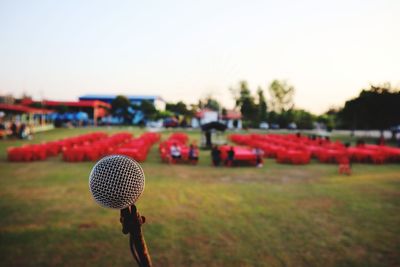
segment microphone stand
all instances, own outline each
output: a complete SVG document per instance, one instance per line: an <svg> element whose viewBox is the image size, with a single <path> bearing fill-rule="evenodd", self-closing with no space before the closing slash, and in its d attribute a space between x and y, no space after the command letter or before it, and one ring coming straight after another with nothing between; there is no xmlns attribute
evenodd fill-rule
<svg viewBox="0 0 400 267"><path fill-rule="evenodd" d="M129 233L130 237L129 240L131 252L137 263L139 267L152 267L151 259L146 245L141 227L145 222L145 217L141 216L140 215L135 205L120 210L120 221L122 225L122 231L124 235Z"/></svg>

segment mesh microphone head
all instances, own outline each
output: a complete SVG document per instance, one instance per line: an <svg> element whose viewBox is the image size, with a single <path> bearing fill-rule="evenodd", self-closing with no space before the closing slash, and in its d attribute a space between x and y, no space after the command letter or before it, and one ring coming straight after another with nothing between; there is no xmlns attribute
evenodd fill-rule
<svg viewBox="0 0 400 267"><path fill-rule="evenodd" d="M89 188L96 202L105 207L117 209L122 209L134 204L144 190L144 183L145 178L144 173L140 165L132 159L128 157L120 155L111 155L103 158L95 164L91 172L89 178Z"/></svg>

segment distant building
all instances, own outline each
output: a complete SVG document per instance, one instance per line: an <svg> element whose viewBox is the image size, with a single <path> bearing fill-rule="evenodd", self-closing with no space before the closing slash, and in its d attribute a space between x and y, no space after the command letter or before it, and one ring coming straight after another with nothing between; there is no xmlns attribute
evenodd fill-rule
<svg viewBox="0 0 400 267"><path fill-rule="evenodd" d="M14 97L10 94L5 94L7 95L0 95L0 103L5 104L14 104L15 102L15 101Z"/></svg>
<svg viewBox="0 0 400 267"><path fill-rule="evenodd" d="M194 118L192 119L192 123L191 123L193 128L197 128L201 126L202 125L212 122L218 121L223 123L230 129L241 129L242 127L242 120L241 122L242 117L241 113L239 111L231 110L227 110L225 115L221 115L216 111L208 109L202 109L196 113Z"/></svg>
<svg viewBox="0 0 400 267"><path fill-rule="evenodd" d="M242 117L241 112L234 110L227 110L225 115L223 115L222 114L221 119L226 122L227 127L230 129L241 129L242 127L242 120L241 122Z"/></svg>
<svg viewBox="0 0 400 267"><path fill-rule="evenodd" d="M164 111L166 106L166 102L162 97L153 95L123 95L128 98L131 103L135 105L140 105L144 101L148 101L154 105L157 110L159 110ZM86 101L92 101L96 100L104 102L111 104L114 99L119 95L115 94L87 94L89 95L84 95L80 97L79 96L79 100Z"/></svg>
<svg viewBox="0 0 400 267"><path fill-rule="evenodd" d="M84 112L88 114L89 118L93 120L93 124L96 125L99 120L108 115L108 111L111 109L111 105L102 101L95 100L91 101L82 101L84 100L76 101L49 101L45 100L47 101L42 101L42 106L55 109L63 106L67 107L68 112Z"/></svg>
<svg viewBox="0 0 400 267"><path fill-rule="evenodd" d="M47 109L41 108L34 108L26 106L15 104L6 104L0 103L0 112L2 115L0 119L0 123L9 122L13 122L24 123L32 127L33 131L39 131L48 127L51 123L50 119L48 115L55 111Z"/></svg>
<svg viewBox="0 0 400 267"><path fill-rule="evenodd" d="M76 114L82 112L86 113L90 120L91 120L95 126L99 120L108 115L110 108L111 110L111 105L107 103L100 101L94 100L96 101L52 101L48 100L38 101L34 101L31 99L21 99L20 104L28 107L36 104L40 104L44 108L46 108L54 110L54 113L67 113Z"/></svg>
<svg viewBox="0 0 400 267"><path fill-rule="evenodd" d="M216 111L209 109L202 109L196 113L194 118L192 120L191 124L193 128L197 128L207 123L218 121L219 116L217 111Z"/></svg>

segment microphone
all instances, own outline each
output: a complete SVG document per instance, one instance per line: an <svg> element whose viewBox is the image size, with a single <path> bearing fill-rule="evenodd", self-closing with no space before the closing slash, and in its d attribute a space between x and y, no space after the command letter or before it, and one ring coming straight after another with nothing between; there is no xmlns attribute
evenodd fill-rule
<svg viewBox="0 0 400 267"><path fill-rule="evenodd" d="M141 226L145 221L145 217L141 216L134 205L144 190L145 182L145 176L142 168L137 162L129 157L121 155L112 155L103 158L95 164L89 175L89 189L95 201L103 207L115 209L120 209L120 221L122 225L122 232L125 234L130 234L129 242L132 255L140 267L152 267L150 256L144 238L142 231Z"/></svg>
<svg viewBox="0 0 400 267"><path fill-rule="evenodd" d="M133 205L140 196L144 190L145 182L145 178L144 173L140 165L134 160L126 156L118 155L112 155L103 158L94 165L89 177L89 187L93 197L97 203L104 207L116 209L123 209Z"/></svg>

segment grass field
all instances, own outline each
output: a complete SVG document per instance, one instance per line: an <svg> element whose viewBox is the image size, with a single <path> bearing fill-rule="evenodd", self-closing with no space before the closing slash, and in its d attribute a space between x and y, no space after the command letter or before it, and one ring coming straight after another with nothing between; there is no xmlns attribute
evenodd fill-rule
<svg viewBox="0 0 400 267"><path fill-rule="evenodd" d="M147 219L144 228L145 237L155 266L400 266L400 164L378 166L362 164L353 165L353 176L341 176L337 174L337 166L315 163L304 166L277 165L273 160L267 160L263 168L214 168L210 166L209 152L202 151L199 166L168 165L160 163L156 145L152 150L146 162L142 164L146 177L146 189L137 204L139 210ZM122 234L119 219L119 211L102 208L93 201L88 190L88 175L94 163L65 163L58 157L41 162L27 163L10 163L6 161L6 146L22 144L22 141L0 141L0 266L136 266L128 250L128 237ZM63 129L37 134L33 142L56 139L95 130L96 129ZM112 128L103 130L109 132L128 130L138 134L141 130L134 128ZM199 134L190 132L191 138L200 139Z"/></svg>

